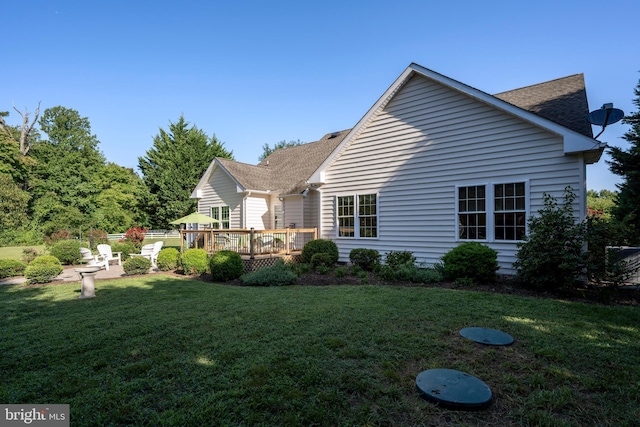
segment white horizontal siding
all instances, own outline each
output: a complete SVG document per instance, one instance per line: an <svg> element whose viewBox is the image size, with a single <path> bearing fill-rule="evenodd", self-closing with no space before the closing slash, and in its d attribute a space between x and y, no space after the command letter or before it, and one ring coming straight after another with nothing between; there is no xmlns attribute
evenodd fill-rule
<svg viewBox="0 0 640 427"><path fill-rule="evenodd" d="M585 185L580 157L564 156L562 138L530 123L445 87L422 76L415 76L403 87L379 114L375 116L326 171L326 182L322 189L321 227L322 237L335 240L339 247L341 261L347 261L350 250L359 247L370 247L383 253L393 250L412 250L420 262L434 264L447 251L456 246L455 205L456 185L529 181L531 211L535 213L542 207L542 194L548 192L560 198L565 187L571 185L579 195ZM379 196L379 237L375 239L336 238L334 196L356 192L360 194L377 192ZM517 249L515 243L488 243L498 251L502 271L509 273ZM578 212L581 201L577 199L575 208Z"/></svg>
<svg viewBox="0 0 640 427"><path fill-rule="evenodd" d="M272 229L272 223L271 214L269 208L269 196L251 196L246 198L245 207L246 205L246 228L248 229L253 228L257 230Z"/></svg>
<svg viewBox="0 0 640 427"><path fill-rule="evenodd" d="M304 220L303 196L292 196L290 197L286 197L284 201L284 226L287 227L290 223L295 223L297 228L301 228Z"/></svg>
<svg viewBox="0 0 640 427"><path fill-rule="evenodd" d="M243 194L237 192L237 188L234 182L225 172L218 168L215 168L209 180L202 188L202 196L198 201L198 211L203 214L211 215L211 207L216 206L229 206L230 210L230 228L241 228L242 216L242 204Z"/></svg>

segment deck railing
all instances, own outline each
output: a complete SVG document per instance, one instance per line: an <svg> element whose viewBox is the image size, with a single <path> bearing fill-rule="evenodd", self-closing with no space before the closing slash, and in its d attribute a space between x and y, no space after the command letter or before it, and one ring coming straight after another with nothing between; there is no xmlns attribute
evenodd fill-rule
<svg viewBox="0 0 640 427"><path fill-rule="evenodd" d="M184 249L185 241L189 247L206 249L210 254L222 250L230 250L243 255L249 255L251 259L260 254L288 254L301 251L305 244L309 241L317 239L317 228L291 228L266 230L244 229L211 229L207 228L200 230L179 230Z"/></svg>

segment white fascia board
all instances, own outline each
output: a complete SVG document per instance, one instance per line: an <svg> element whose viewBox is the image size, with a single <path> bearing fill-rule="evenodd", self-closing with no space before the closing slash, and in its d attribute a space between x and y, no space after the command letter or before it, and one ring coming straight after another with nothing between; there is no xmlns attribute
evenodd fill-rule
<svg viewBox="0 0 640 427"><path fill-rule="evenodd" d="M385 106L395 94L406 82L414 72L411 64L385 92L352 129L343 140L325 160L311 176L307 182L311 184L321 184L325 182L325 172L328 167L333 161L373 117L377 111Z"/></svg>
<svg viewBox="0 0 640 427"><path fill-rule="evenodd" d="M208 181L214 172L216 168L219 168L227 174L227 175L235 184L238 192L242 192L247 191L228 170L216 159L214 159L209 166L205 172L194 190L189 198L202 198L202 190L204 186Z"/></svg>
<svg viewBox="0 0 640 427"><path fill-rule="evenodd" d="M496 97L414 63L412 63L405 70L352 129L341 143L310 177L308 182L312 184L325 183L325 172L328 167L339 154L373 117L379 109L383 108L414 74L419 74L485 103L549 131L563 138L564 148L564 154L574 154L584 152L596 152L602 148L597 140L585 136L500 99Z"/></svg>
<svg viewBox="0 0 640 427"><path fill-rule="evenodd" d="M562 137L564 142L564 154L573 154L588 151L598 151L600 148L600 143L596 140L581 134L549 120L511 104L496 97L452 79L415 64L412 65L418 73L430 78L479 100L545 129Z"/></svg>

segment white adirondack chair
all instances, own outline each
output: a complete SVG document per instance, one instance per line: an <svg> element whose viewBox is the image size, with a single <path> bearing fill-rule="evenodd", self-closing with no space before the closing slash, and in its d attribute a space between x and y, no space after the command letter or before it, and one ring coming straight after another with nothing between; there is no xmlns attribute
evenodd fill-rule
<svg viewBox="0 0 640 427"><path fill-rule="evenodd" d="M117 252L113 253L110 245L106 244L100 244L96 246L101 257L109 263L111 261L117 261L118 265L122 265L121 256L121 252Z"/></svg>
<svg viewBox="0 0 640 427"><path fill-rule="evenodd" d="M107 270L109 269L109 265L108 261L104 259L101 255L93 255L90 249L81 247L80 252L82 256L82 260L87 263L88 266L98 266L103 267Z"/></svg>

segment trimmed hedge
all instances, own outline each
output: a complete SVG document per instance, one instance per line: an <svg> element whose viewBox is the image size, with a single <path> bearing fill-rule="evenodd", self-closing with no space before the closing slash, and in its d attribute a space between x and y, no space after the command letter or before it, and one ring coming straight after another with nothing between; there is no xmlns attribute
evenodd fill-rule
<svg viewBox="0 0 640 427"><path fill-rule="evenodd" d="M332 256L327 253L315 253L311 258L311 268L317 271L319 270L325 270L321 267L330 268L334 267L335 263Z"/></svg>
<svg viewBox="0 0 640 427"><path fill-rule="evenodd" d="M57 242L49 249L49 253L57 258L62 264L71 265L78 264L82 257L80 252L80 248L84 245L78 240L70 239L72 240L62 240Z"/></svg>
<svg viewBox="0 0 640 427"><path fill-rule="evenodd" d="M338 263L339 255L338 248L336 244L332 241L324 239L318 239L307 242L302 249L302 257L304 263L311 263L311 259L314 254L321 253L325 253L330 255L333 261L332 264Z"/></svg>
<svg viewBox="0 0 640 427"><path fill-rule="evenodd" d="M494 283L496 279L496 272L499 268L497 260L497 251L494 250L478 242L466 242L454 248L445 254L442 258L444 264L443 271L445 278L449 280L465 279L469 279L478 284L490 283Z"/></svg>
<svg viewBox="0 0 640 427"><path fill-rule="evenodd" d="M162 271L167 271L174 270L177 268L180 255L179 251L174 248L165 248L160 251L157 258L156 264L158 268Z"/></svg>
<svg viewBox="0 0 640 427"><path fill-rule="evenodd" d="M385 265L392 267L397 267L408 263L415 264L416 258L411 251L392 251L387 253L385 257Z"/></svg>
<svg viewBox="0 0 640 427"><path fill-rule="evenodd" d="M374 271L378 269L380 265L380 261L381 257L380 253L376 249L359 248L351 250L349 257L352 264L360 266L363 270L370 271Z"/></svg>
<svg viewBox="0 0 640 427"><path fill-rule="evenodd" d="M4 278L18 276L22 276L27 266L25 262L13 259L0 259L0 278Z"/></svg>
<svg viewBox="0 0 640 427"><path fill-rule="evenodd" d="M281 261L269 267L265 267L253 272L241 276L240 278L243 283L250 286L285 286L297 284L297 274L290 269L284 262Z"/></svg>
<svg viewBox="0 0 640 427"><path fill-rule="evenodd" d="M181 256L179 260L179 263L185 274L189 275L196 274L203 274L207 272L209 256L206 250L202 249L191 248L186 250Z"/></svg>
<svg viewBox="0 0 640 427"><path fill-rule="evenodd" d="M244 270L242 258L238 253L227 250L222 250L213 254L209 261L210 270L211 272L213 281L225 281L237 279L242 275Z"/></svg>
<svg viewBox="0 0 640 427"><path fill-rule="evenodd" d="M117 241L119 242L109 242L113 253L117 252L121 252L121 260L124 261L128 260L130 258L130 254L134 253L135 254L140 253L140 252L133 243L129 242L123 242Z"/></svg>
<svg viewBox="0 0 640 427"><path fill-rule="evenodd" d="M48 255L46 256L41 256L34 259L24 270L24 275L30 284L37 283L47 283L53 281L58 275L62 273L63 268L59 260L53 256Z"/></svg>
<svg viewBox="0 0 640 427"><path fill-rule="evenodd" d="M131 257L123 262L123 270L127 275L148 274L149 270L151 267L151 261L147 258L137 256L139 257Z"/></svg>

